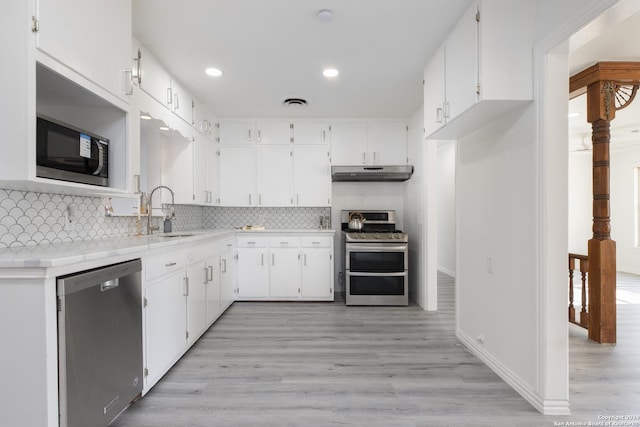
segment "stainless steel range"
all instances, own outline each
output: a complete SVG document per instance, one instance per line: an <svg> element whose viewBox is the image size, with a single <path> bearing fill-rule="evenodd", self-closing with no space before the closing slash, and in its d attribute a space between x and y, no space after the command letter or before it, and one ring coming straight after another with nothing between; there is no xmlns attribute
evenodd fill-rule
<svg viewBox="0 0 640 427"><path fill-rule="evenodd" d="M345 279L345 297L347 305L408 305L408 235L396 229L396 216L393 210L383 211L363 210L365 211L345 210L341 212L341 222L343 233L345 261L344 265Z"/></svg>

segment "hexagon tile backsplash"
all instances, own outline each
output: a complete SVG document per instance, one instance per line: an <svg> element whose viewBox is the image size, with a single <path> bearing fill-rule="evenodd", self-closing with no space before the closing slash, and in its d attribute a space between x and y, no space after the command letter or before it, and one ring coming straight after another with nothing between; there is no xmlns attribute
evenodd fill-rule
<svg viewBox="0 0 640 427"><path fill-rule="evenodd" d="M0 248L30 245L42 245L57 242L90 240L121 237L135 235L139 230L136 217L106 217L104 213L104 199L100 197L77 196L30 192L0 189ZM173 227L173 231L183 231L207 228L231 228L249 224L261 224L271 228L290 229L319 228L319 216L330 215L330 208L237 208L176 205L175 209L176 217ZM146 231L146 221L142 220L142 232Z"/></svg>

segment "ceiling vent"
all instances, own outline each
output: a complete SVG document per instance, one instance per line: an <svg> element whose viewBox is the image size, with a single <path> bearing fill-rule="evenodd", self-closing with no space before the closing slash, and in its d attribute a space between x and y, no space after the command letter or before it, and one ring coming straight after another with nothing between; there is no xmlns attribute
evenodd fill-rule
<svg viewBox="0 0 640 427"><path fill-rule="evenodd" d="M303 107L307 105L307 101L305 99L299 98L288 98L283 101L283 105L293 107Z"/></svg>

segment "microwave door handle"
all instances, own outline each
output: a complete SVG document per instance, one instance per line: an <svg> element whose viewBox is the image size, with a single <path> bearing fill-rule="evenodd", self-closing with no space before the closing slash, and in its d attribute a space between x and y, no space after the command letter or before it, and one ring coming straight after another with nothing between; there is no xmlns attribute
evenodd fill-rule
<svg viewBox="0 0 640 427"><path fill-rule="evenodd" d="M97 169L93 172L93 175L99 175L102 171L104 167L103 158L104 149L102 144L96 139L92 139L92 143L93 142L97 145L98 151L98 165Z"/></svg>

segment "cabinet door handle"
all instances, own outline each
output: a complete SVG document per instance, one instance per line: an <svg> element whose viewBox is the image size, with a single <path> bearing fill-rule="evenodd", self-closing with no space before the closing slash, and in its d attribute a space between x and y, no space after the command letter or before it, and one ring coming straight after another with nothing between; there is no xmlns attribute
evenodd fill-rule
<svg viewBox="0 0 640 427"><path fill-rule="evenodd" d="M264 266L264 254L261 254L261 266Z"/></svg>
<svg viewBox="0 0 640 427"><path fill-rule="evenodd" d="M257 142L260 143L261 143L261 132L259 129L257 132Z"/></svg>
<svg viewBox="0 0 640 427"><path fill-rule="evenodd" d="M272 254L272 265L275 265L275 254Z"/></svg>
<svg viewBox="0 0 640 427"><path fill-rule="evenodd" d="M440 107L436 109L436 122L439 123L443 123L443 109L444 108Z"/></svg>
<svg viewBox="0 0 640 427"><path fill-rule="evenodd" d="M141 178L139 174L135 174L134 177L134 193L139 194L141 191Z"/></svg>
<svg viewBox="0 0 640 427"><path fill-rule="evenodd" d="M212 266L208 266L208 272L209 274L208 281L213 281L213 266L211 265Z"/></svg>
<svg viewBox="0 0 640 427"><path fill-rule="evenodd" d="M222 259L221 262L222 260L222 273L226 273L227 271L227 263L226 259Z"/></svg>
<svg viewBox="0 0 640 427"><path fill-rule="evenodd" d="M180 108L179 105L179 97L177 93L175 94L174 95L174 110L178 110Z"/></svg>
<svg viewBox="0 0 640 427"><path fill-rule="evenodd" d="M447 119L449 118L450 114L450 104L449 102L445 102L444 105L444 118Z"/></svg>
<svg viewBox="0 0 640 427"><path fill-rule="evenodd" d="M170 86L168 89L167 87L167 104L170 105L171 105L173 100L172 99L172 90Z"/></svg>
<svg viewBox="0 0 640 427"><path fill-rule="evenodd" d="M365 164L366 162L366 154L364 151L362 154L362 163Z"/></svg>
<svg viewBox="0 0 640 427"><path fill-rule="evenodd" d="M206 266L204 268L203 266L204 274L204 279L203 284L207 284L209 282L208 269Z"/></svg>
<svg viewBox="0 0 640 427"><path fill-rule="evenodd" d="M127 95L133 95L133 81L134 79L133 74L133 70L131 69L126 69L128 70L124 70L125 79L124 84L125 82L125 89L124 94Z"/></svg>
<svg viewBox="0 0 640 427"><path fill-rule="evenodd" d="M186 277L184 279L184 289L183 296L189 297L189 279L190 278Z"/></svg>
<svg viewBox="0 0 640 427"><path fill-rule="evenodd" d="M248 142L251 142L252 140L252 132L249 128L248 133Z"/></svg>
<svg viewBox="0 0 640 427"><path fill-rule="evenodd" d="M373 153L373 163L376 163L377 162L377 158L376 154L378 153L374 152Z"/></svg>
<svg viewBox="0 0 640 427"><path fill-rule="evenodd" d="M326 142L326 132L324 129L322 132L322 141L325 142Z"/></svg>

